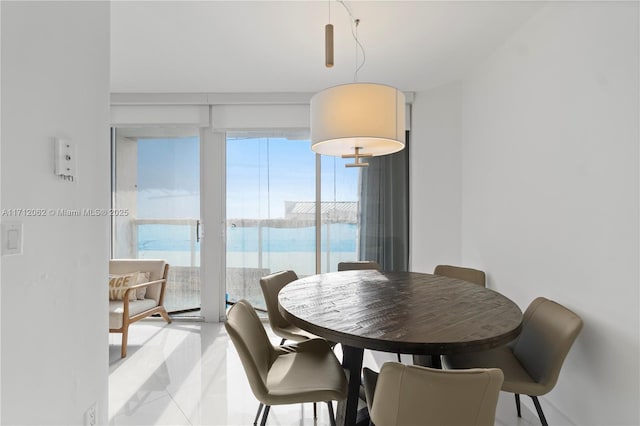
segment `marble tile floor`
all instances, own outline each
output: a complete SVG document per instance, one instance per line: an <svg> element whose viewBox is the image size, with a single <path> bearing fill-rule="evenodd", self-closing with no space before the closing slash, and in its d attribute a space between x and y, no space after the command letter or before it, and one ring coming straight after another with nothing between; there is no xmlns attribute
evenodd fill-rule
<svg viewBox="0 0 640 426"><path fill-rule="evenodd" d="M109 424L117 426L172 425L252 425L258 404L250 389L239 359L222 323L209 323L178 320L168 325L162 320L150 319L137 322L129 328L128 357L120 359L121 334L109 334ZM329 425L326 403L318 405L318 419L314 421L312 403L271 407L267 425ZM497 411L496 425L530 426L540 424L536 415L523 405L523 419L516 416L513 394L501 393ZM376 370L385 362L395 360L395 354L365 351L364 365ZM274 344L280 341L266 326ZM338 345L336 354L341 357Z"/></svg>

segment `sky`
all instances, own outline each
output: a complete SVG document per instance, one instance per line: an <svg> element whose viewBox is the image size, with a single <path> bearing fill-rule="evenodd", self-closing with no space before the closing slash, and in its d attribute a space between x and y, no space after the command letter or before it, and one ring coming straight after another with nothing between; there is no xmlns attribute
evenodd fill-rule
<svg viewBox="0 0 640 426"><path fill-rule="evenodd" d="M285 201L315 201L315 168L316 154L310 150L310 141L289 140L282 138L240 138L227 140L227 218L283 218ZM358 169L345 169L343 165L345 161L339 158L322 156L321 175L323 201L356 201L358 189Z"/></svg>
<svg viewBox="0 0 640 426"><path fill-rule="evenodd" d="M311 151L309 140L290 140L283 137L234 137L230 135L227 140L227 218L232 219L241 218L260 219L284 217L284 201L315 201L315 153ZM199 141L197 137L164 139L138 139L138 216L142 218L199 218L200 172ZM358 197L358 169L343 167L347 160L335 157L321 156L322 201L356 201Z"/></svg>
<svg viewBox="0 0 640 426"><path fill-rule="evenodd" d="M186 137L184 138L158 139L138 139L138 197L137 214L139 218L200 218L200 178L199 137Z"/></svg>

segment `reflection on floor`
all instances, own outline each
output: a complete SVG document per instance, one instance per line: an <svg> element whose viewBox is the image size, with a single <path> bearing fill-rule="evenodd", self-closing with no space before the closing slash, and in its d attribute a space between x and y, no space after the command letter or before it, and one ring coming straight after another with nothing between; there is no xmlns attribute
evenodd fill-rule
<svg viewBox="0 0 640 426"><path fill-rule="evenodd" d="M252 425L258 405L250 389L239 359L221 323L210 323L178 321L168 324L160 320L151 319L138 322L129 328L128 357L120 359L120 334L110 334L109 357L110 362L109 393L109 425ZM313 420L312 404L272 407L267 424L272 425L329 425L328 415L325 405L319 407L317 421ZM523 406L523 418L516 417L513 395L501 393L497 414L496 425L535 425L539 423L536 415ZM395 354L365 351L364 365L378 371L383 362L395 360ZM272 341L277 344L280 339L272 335ZM340 357L339 345L336 354Z"/></svg>

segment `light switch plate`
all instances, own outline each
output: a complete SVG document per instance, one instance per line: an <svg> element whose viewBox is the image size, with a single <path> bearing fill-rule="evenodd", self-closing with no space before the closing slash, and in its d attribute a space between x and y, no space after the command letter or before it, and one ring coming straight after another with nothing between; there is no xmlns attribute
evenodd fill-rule
<svg viewBox="0 0 640 426"><path fill-rule="evenodd" d="M22 222L6 222L1 224L2 232L2 255L22 254Z"/></svg>

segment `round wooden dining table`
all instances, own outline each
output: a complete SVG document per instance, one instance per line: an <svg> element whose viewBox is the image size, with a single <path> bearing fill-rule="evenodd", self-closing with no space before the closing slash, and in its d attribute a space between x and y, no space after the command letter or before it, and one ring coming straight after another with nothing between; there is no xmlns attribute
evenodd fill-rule
<svg viewBox="0 0 640 426"><path fill-rule="evenodd" d="M331 341L341 343L343 350L343 367L348 371L349 389L347 400L338 404L337 425L355 425L357 417L361 369L364 349L415 355L414 359L432 358L438 367L440 355L490 349L510 342L521 332L522 312L514 302L497 292L466 281L424 273L406 272L383 272L372 270L359 270L329 273L311 276L294 281L284 287L279 294L279 310L288 321L300 328Z"/></svg>

